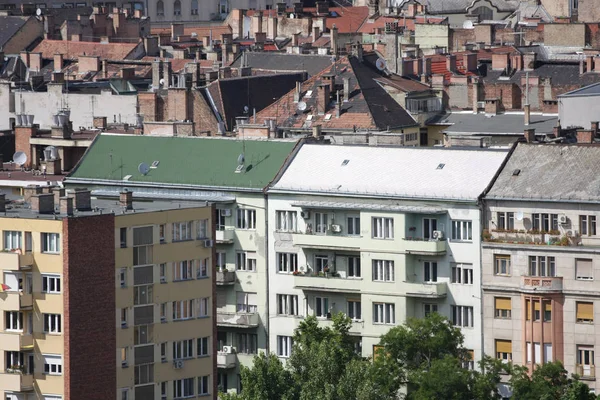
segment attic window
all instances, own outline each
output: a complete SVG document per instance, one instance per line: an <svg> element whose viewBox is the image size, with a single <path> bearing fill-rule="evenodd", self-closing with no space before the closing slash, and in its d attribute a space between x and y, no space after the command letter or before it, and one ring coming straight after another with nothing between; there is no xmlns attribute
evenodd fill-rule
<svg viewBox="0 0 600 400"><path fill-rule="evenodd" d="M514 176L518 176L520 174L521 170L519 169L515 169L512 174Z"/></svg>
<svg viewBox="0 0 600 400"><path fill-rule="evenodd" d="M305 95L304 97L306 98L310 98L312 94L313 91L312 90L308 90Z"/></svg>
<svg viewBox="0 0 600 400"><path fill-rule="evenodd" d="M444 163L440 163L440 165L439 163L436 169L440 170L444 168L445 164Z"/></svg>
<svg viewBox="0 0 600 400"><path fill-rule="evenodd" d="M307 117L307 121L311 121L313 117L312 113L311 115L310 113Z"/></svg>
<svg viewBox="0 0 600 400"><path fill-rule="evenodd" d="M346 166L349 162L350 160L348 159L344 159L341 165L342 166Z"/></svg>
<svg viewBox="0 0 600 400"><path fill-rule="evenodd" d="M325 121L329 121L331 119L332 115L330 114L326 114L324 118Z"/></svg>

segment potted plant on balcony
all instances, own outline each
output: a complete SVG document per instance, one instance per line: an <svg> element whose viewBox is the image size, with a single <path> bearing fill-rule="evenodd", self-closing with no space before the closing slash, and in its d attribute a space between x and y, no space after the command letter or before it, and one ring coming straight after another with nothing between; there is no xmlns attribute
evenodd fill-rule
<svg viewBox="0 0 600 400"><path fill-rule="evenodd" d="M21 365L13 365L9 368L7 368L7 372L10 373L23 373L24 369L25 368Z"/></svg>
<svg viewBox="0 0 600 400"><path fill-rule="evenodd" d="M330 268L327 266L325 266L323 270L323 272L325 275L325 277L328 277L329 276Z"/></svg>

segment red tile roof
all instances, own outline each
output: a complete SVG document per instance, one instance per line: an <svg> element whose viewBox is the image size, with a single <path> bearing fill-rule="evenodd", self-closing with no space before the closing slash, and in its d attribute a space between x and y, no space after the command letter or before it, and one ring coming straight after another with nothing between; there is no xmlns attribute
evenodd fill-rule
<svg viewBox="0 0 600 400"><path fill-rule="evenodd" d="M440 17L427 17L426 22L424 16L418 16L414 18L385 17L379 17L375 20L367 19L361 27L359 31L361 33L374 34L380 29L385 29L386 22L398 22L398 27L405 27L406 30L414 31L416 23L439 24L446 20L446 18Z"/></svg>
<svg viewBox="0 0 600 400"><path fill-rule="evenodd" d="M446 62L447 58L446 55L435 55L427 57L427 58L431 59L431 74L444 74L444 79L449 80L453 73L448 70ZM503 53L516 51L513 46L495 47L497 48L474 50L477 54L478 61L490 61L493 53ZM456 62L457 70L454 75L476 76L477 74L472 72L466 71L463 62L463 55L467 53L471 53L471 51L465 51L461 52L451 53L456 56Z"/></svg>
<svg viewBox="0 0 600 400"><path fill-rule="evenodd" d="M65 59L76 59L80 56L84 55L91 56L98 56L103 59L118 60L126 59L129 54L132 53L139 43L112 43L82 42L44 39L34 48L33 52L41 52L44 59L52 59L55 54L63 54Z"/></svg>
<svg viewBox="0 0 600 400"><path fill-rule="evenodd" d="M210 36L212 31L213 40L220 40L221 34L233 33L229 25L216 25L210 26L202 25L204 26L188 27L184 27L184 36L190 36L194 33L196 34L198 39L206 36ZM171 36L171 27L151 27L151 35Z"/></svg>

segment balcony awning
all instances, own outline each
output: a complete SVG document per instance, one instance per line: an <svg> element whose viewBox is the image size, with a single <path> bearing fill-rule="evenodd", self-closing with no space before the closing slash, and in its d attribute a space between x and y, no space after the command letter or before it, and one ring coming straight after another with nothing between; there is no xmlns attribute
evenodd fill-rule
<svg viewBox="0 0 600 400"><path fill-rule="evenodd" d="M393 211L406 213L429 214L444 214L448 211L444 208L429 206L395 205L391 204L350 203L346 202L315 201L299 201L291 203L294 206L306 209L329 209L352 210L364 210L387 211Z"/></svg>
<svg viewBox="0 0 600 400"><path fill-rule="evenodd" d="M34 345L32 343L31 345L21 346L21 350L27 350L25 351L32 350L34 349Z"/></svg>

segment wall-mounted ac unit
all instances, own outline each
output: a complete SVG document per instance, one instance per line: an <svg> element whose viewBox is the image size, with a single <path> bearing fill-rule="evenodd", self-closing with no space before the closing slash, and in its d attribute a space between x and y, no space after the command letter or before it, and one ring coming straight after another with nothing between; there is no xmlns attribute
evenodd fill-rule
<svg viewBox="0 0 600 400"><path fill-rule="evenodd" d="M128 362L126 361L122 361L122 366L123 368L128 367Z"/></svg>
<svg viewBox="0 0 600 400"><path fill-rule="evenodd" d="M568 220L567 216L565 214L561 214L560 216L559 214L559 223L562 224L567 224Z"/></svg>
<svg viewBox="0 0 600 400"><path fill-rule="evenodd" d="M444 239L444 235L443 231L435 230L432 233L432 238L436 240L440 240Z"/></svg>
<svg viewBox="0 0 600 400"><path fill-rule="evenodd" d="M161 278L160 276L160 283L166 283L166 277L162 276Z"/></svg>
<svg viewBox="0 0 600 400"><path fill-rule="evenodd" d="M173 365L175 369L179 369L183 368L184 364L184 361L182 360L174 360Z"/></svg>
<svg viewBox="0 0 600 400"><path fill-rule="evenodd" d="M302 211L301 213L301 217L304 219L309 219L310 217L310 211Z"/></svg>
<svg viewBox="0 0 600 400"><path fill-rule="evenodd" d="M226 217L230 217L231 215L231 209L222 209L222 212L221 210L222 215Z"/></svg>
<svg viewBox="0 0 600 400"><path fill-rule="evenodd" d="M226 354L234 354L235 352L235 350L233 346L223 346L223 348L222 352Z"/></svg>
<svg viewBox="0 0 600 400"><path fill-rule="evenodd" d="M121 323L121 327L123 328L127 328L127 322L123 321Z"/></svg>
<svg viewBox="0 0 600 400"><path fill-rule="evenodd" d="M567 230L566 232L566 236L569 237L576 237L578 234L579 233L575 230Z"/></svg>
<svg viewBox="0 0 600 400"><path fill-rule="evenodd" d="M335 233L339 233L342 232L342 228L341 225L336 224L332 224L330 227L330 230Z"/></svg>
<svg viewBox="0 0 600 400"><path fill-rule="evenodd" d="M204 247L209 248L213 247L213 240L207 239L209 240L204 240L203 245L204 243Z"/></svg>

